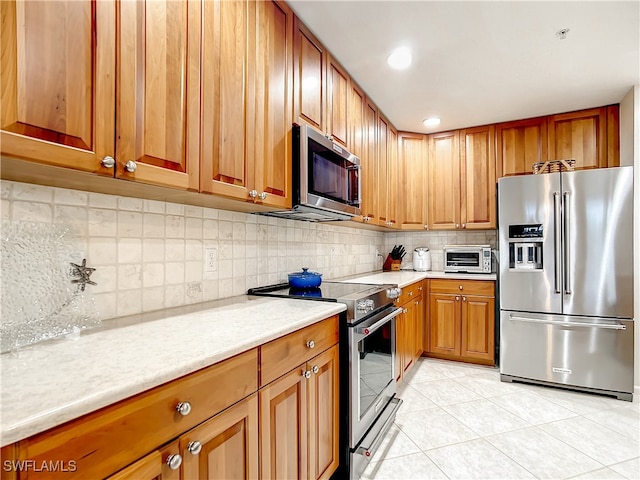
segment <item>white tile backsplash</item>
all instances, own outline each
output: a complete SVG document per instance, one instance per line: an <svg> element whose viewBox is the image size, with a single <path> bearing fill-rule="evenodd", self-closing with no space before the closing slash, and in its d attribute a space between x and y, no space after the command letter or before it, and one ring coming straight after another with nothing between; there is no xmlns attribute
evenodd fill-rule
<svg viewBox="0 0 640 480"><path fill-rule="evenodd" d="M324 280L381 269L383 258L395 244L403 244L408 253L403 263L404 268L410 268L411 252L416 246L428 246L432 251L433 270L442 269L441 247L449 243L488 243L495 247L496 231L463 232L379 232L338 225L317 224L166 202L108 195L7 181L1 183L2 216L17 221L60 223L79 232L87 246L87 265L97 269L92 277L99 285L86 287L93 294L102 319L244 294L248 288L287 281L287 273L299 270L303 266L322 273ZM218 259L216 272L204 272L204 252L207 247L216 249Z"/></svg>

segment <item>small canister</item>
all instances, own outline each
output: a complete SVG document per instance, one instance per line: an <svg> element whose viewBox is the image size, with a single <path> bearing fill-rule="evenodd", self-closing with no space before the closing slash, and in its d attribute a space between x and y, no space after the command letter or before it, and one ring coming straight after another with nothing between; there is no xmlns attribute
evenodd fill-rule
<svg viewBox="0 0 640 480"><path fill-rule="evenodd" d="M430 253L429 248L425 247L416 247L413 252L413 269L420 272L427 271L431 270L431 257Z"/></svg>

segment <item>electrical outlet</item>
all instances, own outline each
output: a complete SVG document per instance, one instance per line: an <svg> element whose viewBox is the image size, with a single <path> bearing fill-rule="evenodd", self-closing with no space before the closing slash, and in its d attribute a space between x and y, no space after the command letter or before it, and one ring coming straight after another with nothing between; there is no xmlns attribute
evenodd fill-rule
<svg viewBox="0 0 640 480"><path fill-rule="evenodd" d="M214 248L205 248L205 259L204 272L213 272L217 271L217 250Z"/></svg>

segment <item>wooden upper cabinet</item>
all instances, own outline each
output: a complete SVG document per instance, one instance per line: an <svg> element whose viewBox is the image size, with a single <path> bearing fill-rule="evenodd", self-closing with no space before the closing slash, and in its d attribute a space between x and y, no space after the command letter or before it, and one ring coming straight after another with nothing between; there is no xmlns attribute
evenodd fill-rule
<svg viewBox="0 0 640 480"><path fill-rule="evenodd" d="M348 120L348 144L351 152L360 158L361 162L366 154L366 148L367 142L365 118L366 95L362 89L354 82L350 82L349 91L349 98L348 109L349 113Z"/></svg>
<svg viewBox="0 0 640 480"><path fill-rule="evenodd" d="M328 68L327 85L328 97L327 116L328 120L327 133L337 142L348 148L351 148L349 144L349 132L348 117L351 113L349 110L349 102L350 78L346 72L333 57L329 56L328 61Z"/></svg>
<svg viewBox="0 0 640 480"><path fill-rule="evenodd" d="M143 1L125 0L120 2L118 66L117 140L116 144L117 176L143 182L176 187L183 189L198 190L199 169L200 53L201 3L193 1L184 2L149 0Z"/></svg>
<svg viewBox="0 0 640 480"><path fill-rule="evenodd" d="M460 222L460 171L459 148L459 131L434 134L429 136L429 181L428 185L429 205L428 219L429 223L429 229L436 230L449 230L459 228Z"/></svg>
<svg viewBox="0 0 640 480"><path fill-rule="evenodd" d="M378 183L378 164L379 160L378 141L378 114L377 107L367 99L364 106L364 129L365 141L364 150L361 157L361 211L364 221L373 224L377 223L378 213L378 195L376 195Z"/></svg>
<svg viewBox="0 0 640 480"><path fill-rule="evenodd" d="M546 161L548 157L547 152L547 117L539 117L525 120L496 124L496 133L497 177L526 174L533 174L532 165L538 162Z"/></svg>
<svg viewBox="0 0 640 480"><path fill-rule="evenodd" d="M246 128L254 129L249 123L254 119L253 103L249 97L255 90L255 78L250 75L250 53L255 55L255 44L250 45L249 27L255 20L255 2L241 1L204 1L203 6L202 63L201 68L202 90L201 165L200 190L204 192L213 193L242 200L249 199L249 191L254 179L253 154L247 144Z"/></svg>
<svg viewBox="0 0 640 480"><path fill-rule="evenodd" d="M54 1L40 2L4 0L0 3L2 27L1 37L2 47L0 82L2 86L1 107L1 152L10 156L112 176L113 168L102 167L101 160L107 156L114 157L116 26L116 7L114 1Z"/></svg>
<svg viewBox="0 0 640 480"><path fill-rule="evenodd" d="M386 214L390 222L389 226L393 228L399 228L398 215L400 205L398 201L399 189L398 190L399 180L398 149L398 134L395 128L389 123L388 132L387 182L387 193Z"/></svg>
<svg viewBox="0 0 640 480"><path fill-rule="evenodd" d="M607 167L615 167L620 166L620 147L619 112L619 105L611 105L607 107Z"/></svg>
<svg viewBox="0 0 640 480"><path fill-rule="evenodd" d="M325 107L326 100L327 66L327 52L324 47L296 17L294 25L294 121L303 120L322 132L326 132L327 125Z"/></svg>
<svg viewBox="0 0 640 480"><path fill-rule="evenodd" d="M291 143L293 87L293 12L284 2L270 0L257 3L257 43L255 102L255 128L249 130L249 140L255 143L255 171L253 188L258 192L264 192L267 196L261 203L284 208L291 208L292 158Z"/></svg>
<svg viewBox="0 0 640 480"><path fill-rule="evenodd" d="M548 124L549 160L576 159L575 165L576 169L607 167L607 107L600 108L549 116Z"/></svg>
<svg viewBox="0 0 640 480"><path fill-rule="evenodd" d="M375 213L377 217L377 222L379 225L390 226L390 218L387 209L387 204L389 192L389 164L388 160L389 156L389 123L378 110L377 121L377 151L376 174L374 182L374 190L373 194L377 199L377 209Z"/></svg>
<svg viewBox="0 0 640 480"><path fill-rule="evenodd" d="M400 208L399 219L399 228L403 229L420 230L427 228L427 167L428 153L427 136L419 134L402 132L398 136L398 159L399 177L397 187L397 194Z"/></svg>
<svg viewBox="0 0 640 480"><path fill-rule="evenodd" d="M496 229L496 173L495 166L496 162L494 145L495 129L493 125L462 130L460 134L461 171L461 177L464 182L461 186L461 227L468 229Z"/></svg>

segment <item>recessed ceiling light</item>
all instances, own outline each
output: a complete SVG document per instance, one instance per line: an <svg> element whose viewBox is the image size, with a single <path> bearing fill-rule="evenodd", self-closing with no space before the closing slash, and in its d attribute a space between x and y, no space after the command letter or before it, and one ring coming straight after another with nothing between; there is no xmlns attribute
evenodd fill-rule
<svg viewBox="0 0 640 480"><path fill-rule="evenodd" d="M394 69L399 70L403 70L407 68L411 65L412 60L412 56L410 50L405 47L400 47L390 54L387 58L387 63Z"/></svg>
<svg viewBox="0 0 640 480"><path fill-rule="evenodd" d="M437 117L431 117L424 120L423 121L424 126L427 127L433 127L439 125L441 120Z"/></svg>

